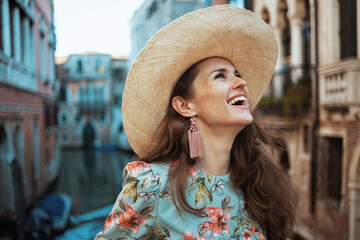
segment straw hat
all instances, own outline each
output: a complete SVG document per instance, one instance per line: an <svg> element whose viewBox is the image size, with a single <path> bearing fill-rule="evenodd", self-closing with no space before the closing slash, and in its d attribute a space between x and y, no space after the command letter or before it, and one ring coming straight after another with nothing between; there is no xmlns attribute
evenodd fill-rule
<svg viewBox="0 0 360 240"><path fill-rule="evenodd" d="M123 94L123 103L122 110L125 130L128 140L134 151L140 158L148 155L158 144L166 126L162 123L170 100L170 94L177 80L190 66L203 59L210 57L222 57L231 61L247 83L249 90L250 109L254 109L264 92L272 76L277 58L278 47L276 38L269 25L260 18L250 11L229 5L220 5L206 8L191 12L175 20L157 32L147 43L140 53L130 69Z"/></svg>

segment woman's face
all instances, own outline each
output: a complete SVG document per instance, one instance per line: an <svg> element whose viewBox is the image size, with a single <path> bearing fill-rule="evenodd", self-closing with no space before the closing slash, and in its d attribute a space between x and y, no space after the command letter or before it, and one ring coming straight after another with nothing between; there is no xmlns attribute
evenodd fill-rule
<svg viewBox="0 0 360 240"><path fill-rule="evenodd" d="M235 69L231 62L225 59L217 57L214 57L203 60L196 66L198 73L193 83L193 96L190 100L192 107L201 123L212 127L225 126L223 127L233 126L237 128L242 129L253 121L253 118L249 110L248 96L249 94L246 81L242 79L237 69Z"/></svg>

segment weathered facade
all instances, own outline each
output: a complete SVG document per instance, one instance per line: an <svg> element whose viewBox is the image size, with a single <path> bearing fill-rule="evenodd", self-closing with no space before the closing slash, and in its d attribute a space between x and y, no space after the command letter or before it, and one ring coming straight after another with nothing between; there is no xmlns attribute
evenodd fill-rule
<svg viewBox="0 0 360 240"><path fill-rule="evenodd" d="M59 124L59 142L62 147L73 147L94 146L96 147L111 144L118 144L119 140L118 133L122 132L121 103L121 98L126 76L126 58L114 58L113 60L109 54L89 53L70 55L66 61L57 65L57 73L59 108L58 120Z"/></svg>
<svg viewBox="0 0 360 240"><path fill-rule="evenodd" d="M282 134L286 151L280 155L278 160L289 169L289 173L298 187L300 195L296 231L303 239L357 239L360 234L360 123L359 119L360 103L360 63L359 59L360 53L360 1L356 0L308 0L253 0L253 10L272 26L279 42L279 56L273 79L260 105L264 111L264 121L271 130Z"/></svg>
<svg viewBox="0 0 360 240"><path fill-rule="evenodd" d="M40 194L45 190L58 173L60 160L56 142L56 105L54 97L55 71L54 61L55 37L53 23L53 9L52 2L47 0L30 0L26 1L0 0L0 23L1 27L0 36L0 220L12 220L23 217L23 208L27 206Z"/></svg>
<svg viewBox="0 0 360 240"><path fill-rule="evenodd" d="M129 144L124 130L122 114L122 96L125 85L125 81L127 76L127 58L123 57L113 57L111 60L110 67L112 83L112 103L113 101L112 110L112 115L111 132L110 130L111 138L111 142L116 144L119 148L123 149L130 150L131 148Z"/></svg>
<svg viewBox="0 0 360 240"><path fill-rule="evenodd" d="M110 88L111 90L110 65L111 56L107 54L89 53L79 54L70 55L67 61L61 65L57 65L57 80L59 84L59 111L58 115L59 129L59 144L64 147L68 146L73 147L92 146L99 145L110 142L110 129L109 124L111 121L111 114L110 109L111 105Z"/></svg>
<svg viewBox="0 0 360 240"><path fill-rule="evenodd" d="M146 43L154 33L175 19L181 16L186 13L201 8L200 2L202 1L198 0L183 1L181 0L146 0L135 12L130 21L131 31L131 53L130 60L129 64L132 64L135 60L140 50L144 47Z"/></svg>

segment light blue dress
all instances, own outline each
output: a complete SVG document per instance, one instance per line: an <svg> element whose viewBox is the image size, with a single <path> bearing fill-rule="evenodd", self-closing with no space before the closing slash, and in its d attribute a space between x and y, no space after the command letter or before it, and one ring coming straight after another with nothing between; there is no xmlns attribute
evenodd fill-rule
<svg viewBox="0 0 360 240"><path fill-rule="evenodd" d="M246 239L250 240L259 239L267 239L257 223L246 210L242 192L233 188L228 175L222 176L213 176L199 170L194 167L188 170L186 197L190 205L196 208L206 207L204 211L196 215L185 211L181 217L172 201L169 189L169 179L168 174L170 167L175 167L177 161L168 164L156 163L150 164L136 160L125 167L123 177L123 188L116 201L111 212L106 220L103 231L96 235L95 240L104 239L197 239Z"/></svg>

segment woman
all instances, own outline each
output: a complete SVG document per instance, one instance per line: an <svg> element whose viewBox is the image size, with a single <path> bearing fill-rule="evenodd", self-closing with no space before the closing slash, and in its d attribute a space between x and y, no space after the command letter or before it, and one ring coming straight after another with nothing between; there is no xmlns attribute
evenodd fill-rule
<svg viewBox="0 0 360 240"><path fill-rule="evenodd" d="M273 161L264 149L265 144L276 145L273 138L258 125L253 111L270 81L277 58L277 42L270 27L258 17L246 10L227 5L222 5L192 12L174 21L155 34L140 53L129 73L123 97L123 113L125 130L131 145L140 159L125 166L123 189L105 223L104 229L95 239L285 239L291 236L295 216L296 194L290 180L278 164Z"/></svg>

